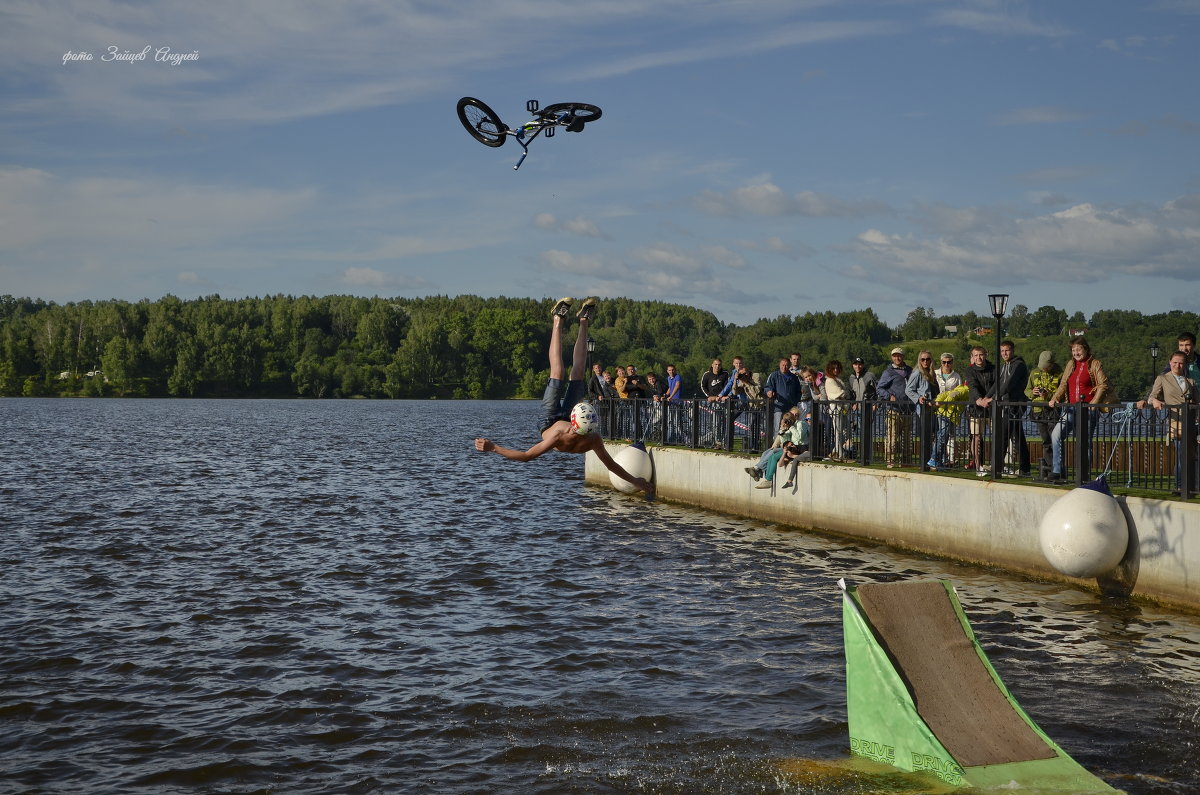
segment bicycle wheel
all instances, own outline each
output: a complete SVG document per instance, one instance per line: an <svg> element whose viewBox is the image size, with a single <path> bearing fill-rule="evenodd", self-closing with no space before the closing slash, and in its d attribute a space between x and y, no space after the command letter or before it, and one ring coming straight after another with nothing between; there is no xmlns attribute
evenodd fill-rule
<svg viewBox="0 0 1200 795"><path fill-rule="evenodd" d="M462 97L457 104L457 114L463 126L471 136L484 145L491 147L499 147L506 141L506 128L496 113L482 101L471 97Z"/></svg>
<svg viewBox="0 0 1200 795"><path fill-rule="evenodd" d="M542 117L555 116L561 113L568 113L570 119L586 123L594 121L601 117L602 112L599 107L585 103L569 102L571 103L558 103L552 104L538 111L538 115Z"/></svg>

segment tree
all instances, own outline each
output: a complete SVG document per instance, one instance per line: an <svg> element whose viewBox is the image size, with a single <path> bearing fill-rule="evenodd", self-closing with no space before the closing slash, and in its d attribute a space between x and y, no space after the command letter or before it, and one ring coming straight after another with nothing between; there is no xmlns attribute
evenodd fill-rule
<svg viewBox="0 0 1200 795"><path fill-rule="evenodd" d="M898 336L905 341L931 339L939 336L939 330L934 320L934 310L930 307L917 307L910 311L905 320L897 330Z"/></svg>
<svg viewBox="0 0 1200 795"><path fill-rule="evenodd" d="M1020 338L1024 338L1030 336L1030 316L1028 307L1023 304L1017 304L1012 311L1008 323L1008 336Z"/></svg>
<svg viewBox="0 0 1200 795"><path fill-rule="evenodd" d="M1065 311L1049 305L1040 306L1030 317L1028 331L1030 336L1055 336L1061 334L1067 323L1067 315Z"/></svg>

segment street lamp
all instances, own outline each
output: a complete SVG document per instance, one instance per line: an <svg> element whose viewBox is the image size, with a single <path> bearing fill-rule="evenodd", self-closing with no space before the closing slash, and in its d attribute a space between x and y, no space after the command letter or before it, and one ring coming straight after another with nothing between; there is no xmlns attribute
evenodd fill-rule
<svg viewBox="0 0 1200 795"><path fill-rule="evenodd" d="M1158 343L1155 341L1151 343L1149 348L1152 361L1152 370L1151 377L1152 379L1158 375L1157 360L1160 349Z"/></svg>
<svg viewBox="0 0 1200 795"><path fill-rule="evenodd" d="M590 374L592 356L596 347L596 341L589 335L586 340L587 358L587 370Z"/></svg>
<svg viewBox="0 0 1200 795"><path fill-rule="evenodd" d="M1007 439L1007 435L1000 432L1001 411L1000 406L1000 373L1001 359L1000 352L1002 332L1001 325L1009 296L1005 294L989 294L989 299L993 316L995 320L994 330L996 345L994 397L991 405L992 433L992 465L991 480L998 480L1001 476L1004 453L1000 442Z"/></svg>

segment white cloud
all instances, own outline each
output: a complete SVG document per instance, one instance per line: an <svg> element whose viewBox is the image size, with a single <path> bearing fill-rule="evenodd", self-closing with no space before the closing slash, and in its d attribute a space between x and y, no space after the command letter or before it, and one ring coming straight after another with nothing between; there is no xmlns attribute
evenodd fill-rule
<svg viewBox="0 0 1200 795"><path fill-rule="evenodd" d="M862 262L853 275L866 276L917 292L949 280L971 280L986 284L1019 284L1045 282L1084 283L1100 282L1118 275L1191 279L1195 277L1195 251L1200 239L1200 196L1184 196L1158 207L1131 206L1103 208L1087 203L1044 215L1023 217L997 210L962 210L943 213L932 226L944 232L935 237L885 233L873 228L858 235L851 248Z"/></svg>
<svg viewBox="0 0 1200 795"><path fill-rule="evenodd" d="M739 256L719 246L704 246L696 250L687 249L665 243L654 243L631 250L622 255L576 254L557 249L544 252L541 257L542 264L556 273L590 277L584 287L590 294L609 295L632 295L640 298L684 302L707 303L713 301L742 304L763 300L763 296L749 294L721 275L721 271L743 272L746 264Z"/></svg>
<svg viewBox="0 0 1200 795"><path fill-rule="evenodd" d="M766 181L737 188L726 193L706 189L693 200L693 205L699 210L708 214L726 216L797 216L831 218L854 218L880 214L891 214L892 210L885 202L874 200L849 201L811 191L804 191L789 195L772 182Z"/></svg>
<svg viewBox="0 0 1200 795"><path fill-rule="evenodd" d="M762 252L776 254L794 260L813 256L816 252L810 247L802 244L788 243L778 236L771 236L763 240L738 240L737 245L744 250L754 252Z"/></svg>
<svg viewBox="0 0 1200 795"><path fill-rule="evenodd" d="M0 168L0 253L41 248L94 251L96 247L116 244L141 250L170 249L237 238L292 217L314 205L317 192L307 188L284 190L167 181L163 179L115 178L65 178L34 168Z"/></svg>
<svg viewBox="0 0 1200 795"><path fill-rule="evenodd" d="M345 285L354 288L393 289L401 290L428 287L430 282L418 275L408 274L392 274L368 267L348 267L342 273L342 281Z"/></svg>
<svg viewBox="0 0 1200 795"><path fill-rule="evenodd" d="M580 217L570 220L560 219L548 212L538 214L532 221L536 228L548 231L560 231L579 236L603 239L608 239L607 235L601 231L594 222Z"/></svg>
<svg viewBox="0 0 1200 795"><path fill-rule="evenodd" d="M941 8L929 17L934 24L965 29L985 34L1008 36L1028 36L1054 38L1070 35L1070 31L1055 25L1038 22L1032 19L1024 3L1014 3L1007 0L969 0L961 6L954 8Z"/></svg>

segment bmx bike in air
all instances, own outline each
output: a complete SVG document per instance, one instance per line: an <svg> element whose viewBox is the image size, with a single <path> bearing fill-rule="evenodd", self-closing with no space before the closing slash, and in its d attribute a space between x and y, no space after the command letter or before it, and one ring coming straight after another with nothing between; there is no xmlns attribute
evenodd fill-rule
<svg viewBox="0 0 1200 795"><path fill-rule="evenodd" d="M538 100L529 100L526 104L526 109L533 117L515 128L510 128L502 122L498 114L482 101L472 97L462 97L457 104L457 113L460 121L469 134L476 140L490 147L500 147L511 135L524 150L513 170L519 169L528 154L529 145L539 136L553 137L558 127L565 127L568 132L582 132L587 124L600 118L602 112L600 108L592 104L573 102L555 103L540 109Z"/></svg>

